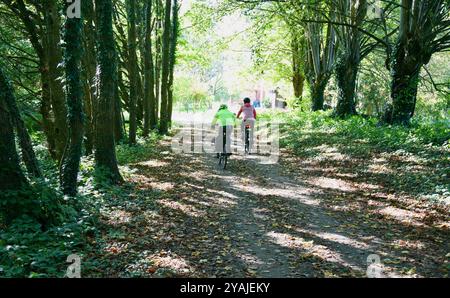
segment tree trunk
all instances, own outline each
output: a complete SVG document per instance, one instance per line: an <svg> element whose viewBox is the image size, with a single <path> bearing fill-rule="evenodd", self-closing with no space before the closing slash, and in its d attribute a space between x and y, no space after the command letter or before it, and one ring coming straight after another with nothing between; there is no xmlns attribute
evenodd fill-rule
<svg viewBox="0 0 450 298"><path fill-rule="evenodd" d="M161 66L162 59L161 55L162 43L161 37L162 27L162 0L156 0L156 15L157 17L156 22L155 39L156 43L155 56L155 106L156 124L158 124L158 118L160 113L161 85Z"/></svg>
<svg viewBox="0 0 450 298"><path fill-rule="evenodd" d="M329 79L329 75L323 75L318 77L314 80L310 82L311 97L312 105L312 111L314 111L323 110L324 106L324 91Z"/></svg>
<svg viewBox="0 0 450 298"><path fill-rule="evenodd" d="M68 133L67 118L67 108L65 102L65 98L63 86L61 80L63 74L62 70L59 66L62 61L62 50L60 44L60 16L56 0L47 0L46 5L46 9L44 12L44 17L46 25L46 35L49 72L49 82L51 93L51 102L55 125L54 126L54 133L56 149L56 155L58 163L59 163L65 148Z"/></svg>
<svg viewBox="0 0 450 298"><path fill-rule="evenodd" d="M127 4L128 32L128 64L129 86L130 93L129 98L129 144L136 144L137 118L136 114L137 110L137 74L136 37L136 0L127 0L126 4Z"/></svg>
<svg viewBox="0 0 450 298"><path fill-rule="evenodd" d="M303 74L299 72L295 72L293 75L292 80L293 85L294 93L295 98L299 101L301 101L304 87L304 82L305 78Z"/></svg>
<svg viewBox="0 0 450 298"><path fill-rule="evenodd" d="M29 39L39 59L39 70L41 78L41 86L42 90L40 110L43 118L43 129L46 136L48 148L51 157L56 160L58 159L57 144L55 132L55 122L52 115L52 100L53 96L52 87L52 76L49 64L49 41L45 33L45 29L49 26L43 26L43 29L37 27L36 21L32 18L30 10L28 10L23 0L16 0L18 1L8 3L8 7L19 16L23 23ZM48 10L43 11L44 17L44 21L48 21ZM52 6L47 2L54 0L46 0L45 7Z"/></svg>
<svg viewBox="0 0 450 298"><path fill-rule="evenodd" d="M419 80L419 75L422 65L419 61L418 57L412 57L415 53L411 53L406 58L405 51L406 49L401 45L397 48L397 52L394 58L394 62L391 73L391 95L393 107L392 111L391 124L400 124L405 125L409 124L410 120L413 115L415 107Z"/></svg>
<svg viewBox="0 0 450 298"><path fill-rule="evenodd" d="M144 101L143 99L144 107L144 127L143 132L144 136L148 136L150 128L154 128L156 124L155 109L154 79L152 49L151 39L152 27L151 21L152 19L152 0L147 0L146 3L145 26L145 37L144 60Z"/></svg>
<svg viewBox="0 0 450 298"><path fill-rule="evenodd" d="M9 83L7 79L1 71L0 73L0 90L3 90L4 94L4 99L12 121L13 125L16 129L23 160L28 172L30 176L38 178L42 177L38 162L33 148L30 136L21 117L16 101L12 86Z"/></svg>
<svg viewBox="0 0 450 298"><path fill-rule="evenodd" d="M122 113L122 105L120 88L121 84L123 86L121 73L117 72L115 78L116 79L114 87L114 98L115 96L114 105L114 136L116 143L120 141L124 140L126 135L125 120ZM123 95L128 98L128 93L124 92ZM118 59L117 56L116 54L116 59Z"/></svg>
<svg viewBox="0 0 450 298"><path fill-rule="evenodd" d="M138 63L136 63L136 95L137 93L136 100L136 117L137 127L142 127L143 123L144 112L144 108L143 97L144 93L143 88L144 90L143 82L140 74L139 67Z"/></svg>
<svg viewBox="0 0 450 298"><path fill-rule="evenodd" d="M336 79L338 90L338 97L336 109L336 116L343 118L347 116L356 114L355 99L355 95L356 79L359 63L359 58L355 58L351 53L346 53L337 61L336 66Z"/></svg>
<svg viewBox="0 0 450 298"><path fill-rule="evenodd" d="M357 29L362 26L366 16L367 10L367 0L344 0L339 2L338 8L339 10L339 19L344 23L349 23L353 26L341 26L339 35L341 48L340 55L337 61L336 68L336 76L338 91L338 96L336 110L336 116L343 118L347 116L356 114L355 94L357 73L361 59L361 32Z"/></svg>
<svg viewBox="0 0 450 298"><path fill-rule="evenodd" d="M66 91L66 100L69 111L67 122L68 120L69 131L67 145L64 153L62 159L60 171L60 182L63 193L70 196L75 196L77 192L77 180L79 169L83 143L83 96L81 78L82 32L83 23L81 18L66 18L64 31L65 49L64 56Z"/></svg>
<svg viewBox="0 0 450 298"><path fill-rule="evenodd" d="M40 67L41 85L41 95L40 112L42 116L43 122L43 131L46 137L47 142L48 150L52 159L57 160L56 147L56 141L54 135L54 123L51 118L51 93L49 83L48 66L47 62L41 62L42 66Z"/></svg>
<svg viewBox="0 0 450 298"><path fill-rule="evenodd" d="M169 71L168 94L168 117L169 129L171 126L172 117L173 103L173 94L174 72L176 60L176 51L178 35L178 9L179 9L178 5L177 0L174 0L172 11L172 31L170 45L170 52Z"/></svg>
<svg viewBox="0 0 450 298"><path fill-rule="evenodd" d="M20 190L24 186L28 184L19 164L19 158L16 149L13 127L13 120L7 104L11 99L7 98L12 96L11 91L11 87L1 68L0 70L0 166L0 191Z"/></svg>
<svg viewBox="0 0 450 298"><path fill-rule="evenodd" d="M305 66L305 73L307 77L311 93L311 107L312 111L323 110L324 106L324 91L330 77L335 62L336 42L336 36L334 28L331 24L327 24L326 34L323 35L324 25L312 23L305 26L305 31L307 42L307 50L308 48L307 60ZM325 46L322 50L323 44Z"/></svg>
<svg viewBox="0 0 450 298"><path fill-rule="evenodd" d="M304 50L304 46L301 42L299 38L293 32L292 37L292 45L291 43L292 51L292 81L294 93L295 98L299 101L301 101L303 92L304 84L305 77L303 67L305 60Z"/></svg>
<svg viewBox="0 0 450 298"><path fill-rule="evenodd" d="M146 8L145 1L137 1L136 23L137 31L137 51L139 54L140 59L137 59L136 65L137 73L137 125L143 130L145 113L144 92L145 85L144 78L144 70L145 38L145 18Z"/></svg>
<svg viewBox="0 0 450 298"><path fill-rule="evenodd" d="M116 156L114 134L114 125L112 125L114 117L114 80L117 74L116 58L113 31L112 22L112 0L96 0L96 7L98 14L98 56L98 69L99 79L98 77L99 91L97 109L97 119L95 127L95 155L96 167L110 183L117 183L123 180L119 172Z"/></svg>
<svg viewBox="0 0 450 298"><path fill-rule="evenodd" d="M124 139L125 135L125 131L123 118L122 113L122 105L119 90L118 75L117 75L115 80L114 91L114 137L116 142L118 142Z"/></svg>
<svg viewBox="0 0 450 298"><path fill-rule="evenodd" d="M168 83L169 76L170 44L171 22L170 23L171 15L171 0L166 0L165 7L164 27L162 41L162 63L161 86L161 100L160 123L159 132L162 134L167 134L168 132L169 119L168 118Z"/></svg>
<svg viewBox="0 0 450 298"><path fill-rule="evenodd" d="M425 46L424 35L432 40L434 35L430 33L433 29L433 24L437 21L433 20L436 13L433 9L432 1L425 1L421 7L425 11L419 11L419 6L413 6L413 0L402 0L401 15L399 34L393 55L393 62L391 68L391 89L392 109L386 111L391 115L384 115L390 124L397 124L408 125L415 109L420 70L422 66L429 61L433 52ZM433 3L439 7L443 2L437 1ZM420 16L423 21L418 21Z"/></svg>
<svg viewBox="0 0 450 298"><path fill-rule="evenodd" d="M294 93L295 98L300 102L302 99L302 95L303 93L305 76L301 73L299 72L297 72L293 74L292 81L293 85Z"/></svg>
<svg viewBox="0 0 450 298"><path fill-rule="evenodd" d="M96 56L95 39L96 41L94 21L95 23L95 12L92 0L82 0L83 17L86 21L83 32L84 46L85 50L82 59L84 99L85 127L85 151L86 155L92 154L94 146L94 122L95 124L94 115L94 104L96 100L95 95L95 86Z"/></svg>

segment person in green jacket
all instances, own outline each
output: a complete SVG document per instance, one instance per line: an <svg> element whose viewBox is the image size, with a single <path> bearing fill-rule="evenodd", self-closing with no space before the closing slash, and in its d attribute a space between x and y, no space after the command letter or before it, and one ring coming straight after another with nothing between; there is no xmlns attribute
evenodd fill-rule
<svg viewBox="0 0 450 298"><path fill-rule="evenodd" d="M226 145L225 152L231 155L231 137L233 129L235 125L236 119L236 115L230 111L228 109L227 105L222 104L219 108L213 119L212 124L215 127L217 123L219 124L218 131L218 136L216 139L215 145L217 154L216 157L219 158L219 154L224 151L224 141Z"/></svg>

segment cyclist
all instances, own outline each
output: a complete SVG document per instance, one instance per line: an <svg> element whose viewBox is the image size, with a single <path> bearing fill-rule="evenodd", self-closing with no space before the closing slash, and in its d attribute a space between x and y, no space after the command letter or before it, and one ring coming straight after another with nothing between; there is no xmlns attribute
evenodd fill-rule
<svg viewBox="0 0 450 298"><path fill-rule="evenodd" d="M245 126L248 125L250 126L249 143L249 151L251 151L253 147L253 143L254 129L256 117L256 110L251 104L251 100L247 97L243 99L244 104L240 109L237 115L238 119L242 113L243 115L243 120L241 126L241 133L243 142L245 143Z"/></svg>
<svg viewBox="0 0 450 298"><path fill-rule="evenodd" d="M236 119L236 115L229 110L227 104L222 104L219 108L213 119L212 124L214 126L219 122L218 132L218 136L216 139L215 145L217 154L216 157L219 158L219 153L223 152L223 145L225 141L226 147L226 152L231 156L231 136Z"/></svg>

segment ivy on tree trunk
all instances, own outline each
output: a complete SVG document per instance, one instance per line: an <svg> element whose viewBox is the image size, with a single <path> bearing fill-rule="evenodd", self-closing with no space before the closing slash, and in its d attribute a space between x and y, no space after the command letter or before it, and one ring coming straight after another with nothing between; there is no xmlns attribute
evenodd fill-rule
<svg viewBox="0 0 450 298"><path fill-rule="evenodd" d="M117 183L123 180L119 172L116 158L114 132L114 126L112 125L114 117L114 82L117 70L115 48L112 21L112 0L96 0L96 4L98 20L97 28L98 32L98 52L97 57L98 89L99 93L98 95L97 114L95 130L95 161L97 171L101 178L105 178L111 183Z"/></svg>
<svg viewBox="0 0 450 298"><path fill-rule="evenodd" d="M77 180L83 143L84 126L83 103L83 96L81 80L81 58L83 49L82 46L82 32L83 22L81 18L66 18L64 26L64 37L65 45L64 60L65 72L66 94L66 101L68 108L68 117L67 119L69 131L67 143L62 159L60 171L60 182L63 193L71 196L75 196L77 192Z"/></svg>

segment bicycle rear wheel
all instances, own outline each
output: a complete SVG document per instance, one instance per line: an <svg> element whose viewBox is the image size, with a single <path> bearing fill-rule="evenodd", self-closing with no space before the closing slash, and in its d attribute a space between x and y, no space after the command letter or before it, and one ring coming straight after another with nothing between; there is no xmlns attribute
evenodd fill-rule
<svg viewBox="0 0 450 298"><path fill-rule="evenodd" d="M245 128L245 153L248 154L249 152L249 129L247 128Z"/></svg>
<svg viewBox="0 0 450 298"><path fill-rule="evenodd" d="M228 158L229 157L225 154L223 158L223 168L225 171L227 164Z"/></svg>
<svg viewBox="0 0 450 298"><path fill-rule="evenodd" d="M219 164L222 168L223 169L225 170L227 165L228 155L226 148L227 134L226 126L224 126L223 129L223 144L221 156L222 161L221 164Z"/></svg>

